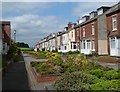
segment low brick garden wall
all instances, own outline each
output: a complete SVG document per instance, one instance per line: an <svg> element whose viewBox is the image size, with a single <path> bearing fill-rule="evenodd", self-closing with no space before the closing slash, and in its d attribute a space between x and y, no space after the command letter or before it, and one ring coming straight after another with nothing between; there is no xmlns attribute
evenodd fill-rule
<svg viewBox="0 0 120 92"><path fill-rule="evenodd" d="M59 74L47 74L41 75L38 73L37 73L35 68L31 66L30 65L31 69L31 70L35 78L38 83L43 82L47 82L54 81L61 77L61 75Z"/></svg>

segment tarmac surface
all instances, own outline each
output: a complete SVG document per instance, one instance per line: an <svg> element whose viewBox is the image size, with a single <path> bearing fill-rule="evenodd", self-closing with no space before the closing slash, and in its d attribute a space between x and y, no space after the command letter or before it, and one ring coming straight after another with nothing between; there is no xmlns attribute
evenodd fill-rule
<svg viewBox="0 0 120 92"><path fill-rule="evenodd" d="M11 90L30 90L28 78L27 72L25 66L24 57L23 59L22 55L20 55L20 61L18 62L12 63L12 66L11 64L9 68L8 66L8 70L5 74L5 75L2 76L2 91Z"/></svg>

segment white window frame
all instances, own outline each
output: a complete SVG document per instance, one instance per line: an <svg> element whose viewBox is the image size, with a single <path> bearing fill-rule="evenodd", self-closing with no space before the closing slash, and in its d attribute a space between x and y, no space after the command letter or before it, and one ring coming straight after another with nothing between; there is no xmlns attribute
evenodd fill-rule
<svg viewBox="0 0 120 92"><path fill-rule="evenodd" d="M95 35L95 25L93 24L91 24L92 30L92 35Z"/></svg>
<svg viewBox="0 0 120 92"><path fill-rule="evenodd" d="M85 28L83 28L83 37L87 36L86 35Z"/></svg>
<svg viewBox="0 0 120 92"><path fill-rule="evenodd" d="M86 43L87 49L92 49L91 48L91 41L90 40L86 40ZM89 47L90 48L88 48L88 47Z"/></svg>
<svg viewBox="0 0 120 92"><path fill-rule="evenodd" d="M117 17L116 16L112 16L112 31L118 30L117 29Z"/></svg>

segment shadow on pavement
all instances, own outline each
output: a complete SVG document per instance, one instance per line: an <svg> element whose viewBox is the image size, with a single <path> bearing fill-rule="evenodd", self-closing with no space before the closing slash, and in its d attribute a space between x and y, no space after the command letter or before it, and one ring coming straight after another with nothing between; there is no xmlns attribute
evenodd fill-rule
<svg viewBox="0 0 120 92"><path fill-rule="evenodd" d="M19 62L16 62L11 65L8 69L8 70L5 75L2 75L2 91L11 90L30 90L28 78L27 73L25 66L24 58L23 57L21 53L20 57Z"/></svg>

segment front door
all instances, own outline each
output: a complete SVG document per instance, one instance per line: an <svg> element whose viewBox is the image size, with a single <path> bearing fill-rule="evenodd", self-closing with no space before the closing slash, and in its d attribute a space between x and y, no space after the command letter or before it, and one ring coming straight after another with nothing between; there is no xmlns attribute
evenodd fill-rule
<svg viewBox="0 0 120 92"><path fill-rule="evenodd" d="M116 37L112 37L111 39L110 37L110 56L116 56L117 53L115 52L117 52L116 47Z"/></svg>

